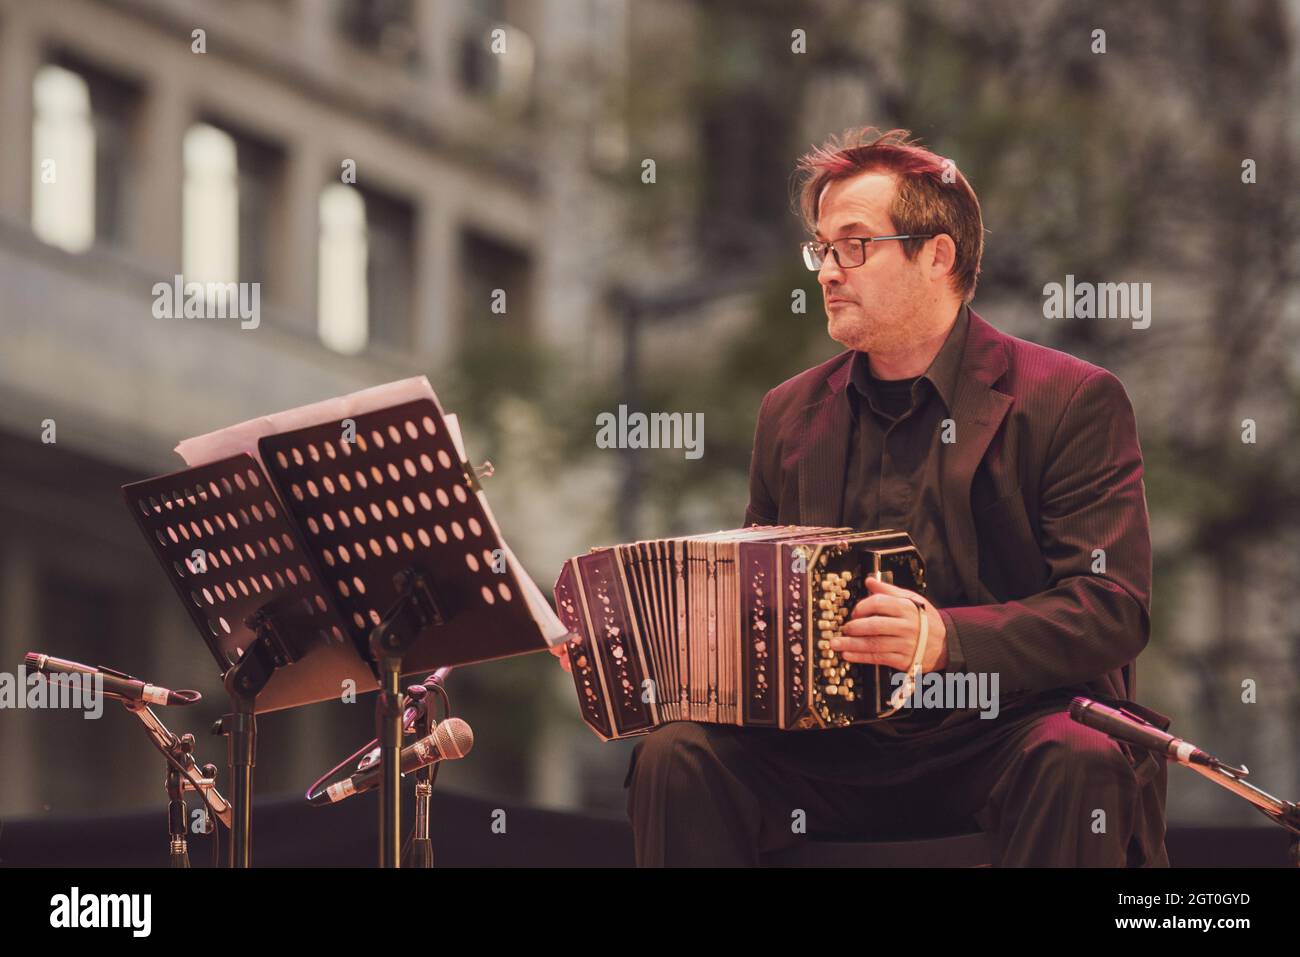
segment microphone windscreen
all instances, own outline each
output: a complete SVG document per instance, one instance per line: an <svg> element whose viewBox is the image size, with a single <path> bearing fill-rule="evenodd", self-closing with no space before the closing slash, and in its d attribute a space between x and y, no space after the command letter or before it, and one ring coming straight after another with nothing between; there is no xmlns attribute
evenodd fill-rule
<svg viewBox="0 0 1300 957"><path fill-rule="evenodd" d="M434 731L434 737L440 754L446 759L455 759L463 757L472 749L474 738L471 727L461 718L450 718L438 724Z"/></svg>

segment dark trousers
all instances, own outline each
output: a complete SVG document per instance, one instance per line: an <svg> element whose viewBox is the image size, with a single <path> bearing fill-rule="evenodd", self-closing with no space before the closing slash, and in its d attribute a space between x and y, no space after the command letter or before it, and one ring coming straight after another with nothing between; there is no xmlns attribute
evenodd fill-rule
<svg viewBox="0 0 1300 957"><path fill-rule="evenodd" d="M933 836L979 828L992 835L995 866L1167 866L1167 858L1144 862L1131 839L1141 811L1135 761L1106 735L1072 721L1064 709L983 723L976 717L956 733L883 740L864 729L788 732L674 721L650 733L635 747L625 784L638 866L757 865L761 854L799 841L832 838L882 839Z"/></svg>

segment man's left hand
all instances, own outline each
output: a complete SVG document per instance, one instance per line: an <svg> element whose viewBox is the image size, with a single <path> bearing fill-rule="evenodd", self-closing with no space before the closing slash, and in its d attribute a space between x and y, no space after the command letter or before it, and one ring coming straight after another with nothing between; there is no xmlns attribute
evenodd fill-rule
<svg viewBox="0 0 1300 957"><path fill-rule="evenodd" d="M848 662L883 665L899 671L907 671L915 654L919 625L918 610L913 600L922 602L928 622L927 642L922 661L922 673L939 670L947 665L948 658L945 627L942 617L932 603L917 593L868 577L866 584L869 595L857 603L841 630L844 637L832 639L832 649L840 652Z"/></svg>

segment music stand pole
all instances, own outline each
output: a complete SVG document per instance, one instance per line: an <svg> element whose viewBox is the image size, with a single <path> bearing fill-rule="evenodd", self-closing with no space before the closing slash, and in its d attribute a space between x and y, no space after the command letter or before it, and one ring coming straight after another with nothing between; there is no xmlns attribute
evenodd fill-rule
<svg viewBox="0 0 1300 957"><path fill-rule="evenodd" d="M256 720L251 699L232 694L233 711L224 715L214 726L213 733L227 736L227 751L233 789L231 802L233 815L231 843L228 864L232 868L247 868L251 866L251 830L252 780L256 746Z"/></svg>
<svg viewBox="0 0 1300 957"><path fill-rule="evenodd" d="M234 708L214 725L213 733L227 736L227 750L233 790L232 803L233 820L229 862L230 868L247 868L251 866L251 817L256 744L256 724L255 703L257 695L269 680L277 663L265 660L262 646L270 644L275 635L274 626L269 615L260 612L250 617L248 624L257 632L259 641L229 666L224 677L224 685Z"/></svg>
<svg viewBox="0 0 1300 957"><path fill-rule="evenodd" d="M389 868L400 867L400 810L401 746L403 706L400 685L400 656L379 655L382 683L376 706L376 735L380 743L381 778L379 816L379 866Z"/></svg>

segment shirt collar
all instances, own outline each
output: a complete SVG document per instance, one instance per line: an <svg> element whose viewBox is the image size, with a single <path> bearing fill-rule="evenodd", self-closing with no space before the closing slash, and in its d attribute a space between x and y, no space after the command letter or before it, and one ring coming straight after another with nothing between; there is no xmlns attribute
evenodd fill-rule
<svg viewBox="0 0 1300 957"><path fill-rule="evenodd" d="M921 377L928 379L940 396L950 414L953 408L969 322L969 305L963 304L960 309L957 318L943 344ZM860 395L871 400L871 377L869 373L869 357L867 352L855 351L852 360L850 381Z"/></svg>

